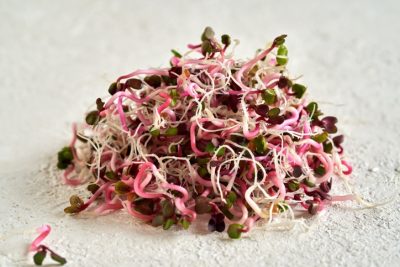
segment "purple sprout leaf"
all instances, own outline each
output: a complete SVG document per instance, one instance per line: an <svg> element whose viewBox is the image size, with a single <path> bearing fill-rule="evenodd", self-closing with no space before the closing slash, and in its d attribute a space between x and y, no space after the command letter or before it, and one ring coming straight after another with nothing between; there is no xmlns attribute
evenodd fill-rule
<svg viewBox="0 0 400 267"><path fill-rule="evenodd" d="M255 111L258 115L263 117L267 117L267 114L269 110L269 108L267 104L262 104L254 107Z"/></svg>
<svg viewBox="0 0 400 267"><path fill-rule="evenodd" d="M335 133L337 132L337 128L335 124L338 122L337 118L333 116L326 116L328 117L324 117L321 121L322 126L323 126L328 133Z"/></svg>
<svg viewBox="0 0 400 267"><path fill-rule="evenodd" d="M340 147L341 145L344 141L344 137L343 135L340 135L336 136L332 139L335 146L336 147Z"/></svg>

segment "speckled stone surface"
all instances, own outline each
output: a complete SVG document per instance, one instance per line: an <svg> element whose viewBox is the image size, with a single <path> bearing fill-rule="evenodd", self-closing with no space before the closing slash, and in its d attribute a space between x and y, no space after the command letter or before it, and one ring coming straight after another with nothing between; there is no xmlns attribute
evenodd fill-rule
<svg viewBox="0 0 400 267"><path fill-rule="evenodd" d="M27 245L35 236L34 229L45 223L52 224L53 231L45 242L67 257L69 266L400 266L400 213L399 209L400 149L400 52L400 5L398 1L115 1L0 1L0 204L0 266L32 266L31 258L26 256ZM75 218L64 215L63 210L71 193L77 190L61 184L53 167L55 152L69 141L71 122L83 119L83 114L98 96L105 95L108 84L120 74L127 73L137 68L166 65L172 48L183 50L185 44L196 41L205 25L211 25L217 33L228 33L241 40L236 57L247 58L278 34L287 33L290 61L289 68L293 75L303 74L302 82L309 87L309 97L320 102L324 112L339 117L339 127L346 137L345 144L348 157L355 167L352 182L357 191L370 201L378 201L396 196L393 202L377 209L362 209L351 203L337 204L307 223L311 227L307 232L298 227L291 231L278 231L261 226L239 241L231 241L223 234L208 234L204 224L196 224L188 231L165 231L141 224L123 212L101 217L84 214Z"/></svg>

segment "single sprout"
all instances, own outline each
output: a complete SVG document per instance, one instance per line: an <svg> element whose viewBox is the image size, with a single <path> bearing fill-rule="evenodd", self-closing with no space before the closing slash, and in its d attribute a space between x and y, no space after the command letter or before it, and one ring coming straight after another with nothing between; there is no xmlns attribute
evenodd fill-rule
<svg viewBox="0 0 400 267"><path fill-rule="evenodd" d="M33 256L33 260L35 264L36 265L40 266L42 265L45 258L48 254L49 253L52 260L56 261L58 264L63 265L67 263L66 258L62 257L56 253L46 245L42 245L41 242L47 237L51 230L51 228L48 224L38 228L37 230L39 234L39 236L35 238L33 242L30 244L29 249L30 252L36 252Z"/></svg>

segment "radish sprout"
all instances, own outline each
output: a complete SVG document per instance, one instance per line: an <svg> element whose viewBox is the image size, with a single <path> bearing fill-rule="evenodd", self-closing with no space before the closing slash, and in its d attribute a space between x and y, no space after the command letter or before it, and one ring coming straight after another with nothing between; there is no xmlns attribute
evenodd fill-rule
<svg viewBox="0 0 400 267"><path fill-rule="evenodd" d="M100 214L124 209L131 215L155 226L162 226L167 229L174 225L187 229L199 214L209 214L209 231L225 232L225 223L229 223L227 230L229 237L236 239L253 228L257 222L280 223L285 226L287 220L295 220L295 212L303 211L314 215L336 201L363 201L348 185L347 180L353 169L344 156L343 135L337 135L337 118L323 115L316 102L310 102L306 99L307 87L299 83L297 77L290 77L286 68L289 53L285 41L286 35L278 36L266 49L257 52L254 58L248 61L233 59L234 49L239 42L224 34L219 41L211 27L207 27L202 34L200 43L188 45L189 51L183 54L173 50L169 68L138 70L118 78L107 89L111 96L105 99L97 98L95 109L88 112L84 123L73 126L73 142L58 153L58 167L64 170L64 183L72 185L87 183L92 196L86 201L77 196L70 197L71 206L64 209L66 213L75 214L97 204L95 211ZM345 182L348 193L342 196L331 195L330 191L334 182L340 178Z"/></svg>

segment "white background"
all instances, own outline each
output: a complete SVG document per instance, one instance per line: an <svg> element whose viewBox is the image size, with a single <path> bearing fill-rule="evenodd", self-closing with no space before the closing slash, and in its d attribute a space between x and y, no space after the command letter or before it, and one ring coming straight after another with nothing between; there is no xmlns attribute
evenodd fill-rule
<svg viewBox="0 0 400 267"><path fill-rule="evenodd" d="M398 1L125 1L0 1L0 255L0 266L25 266L31 262L26 256L26 246L36 235L31 231L45 223L52 224L53 231L45 242L66 257L70 266L218 266L394 266L400 264L400 214L399 210L400 142L400 75L400 5ZM74 189L61 185L52 168L56 151L69 142L71 122L79 121L98 96L106 96L108 85L118 76L138 68L167 66L171 47L182 51L189 42L196 43L203 29L208 24L219 34L228 33L242 42L236 52L239 58L248 58L279 34L288 33L289 67L293 75L303 74L302 82L308 86L309 98L320 102L324 113L338 116L340 131L344 133L348 158L355 168L352 180L357 191L370 201L379 201L395 195L396 201L381 208L356 210L352 204L337 204L310 222L309 232L298 230L285 232L273 231L263 226L238 241L231 241L223 234L207 233L204 224L196 225L189 231L165 231L140 224L123 212L97 218L88 214L76 217L65 216L62 211Z"/></svg>

